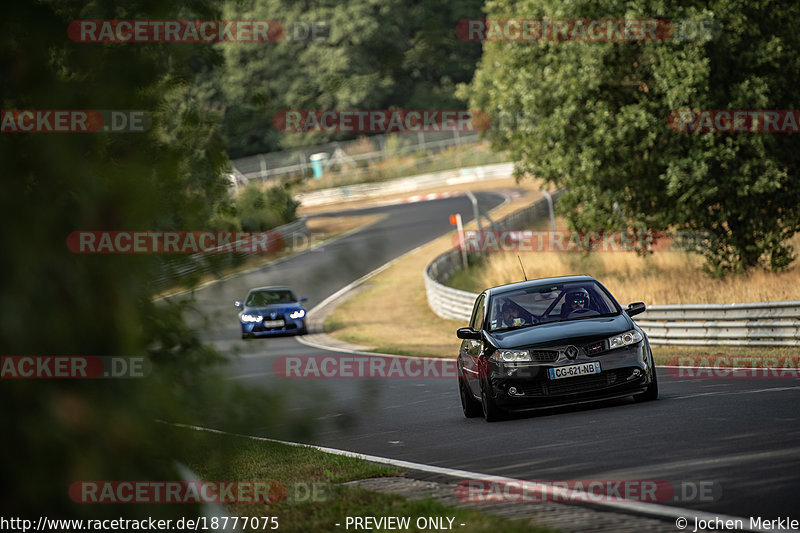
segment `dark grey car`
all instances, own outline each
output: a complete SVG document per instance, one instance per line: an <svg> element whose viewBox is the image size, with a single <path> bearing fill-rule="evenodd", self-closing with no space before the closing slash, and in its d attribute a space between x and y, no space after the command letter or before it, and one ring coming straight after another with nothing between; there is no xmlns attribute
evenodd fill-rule
<svg viewBox="0 0 800 533"><path fill-rule="evenodd" d="M458 382L463 412L468 417L483 415L488 422L500 419L508 412L592 401L631 395L639 402L658 398L658 383L652 354L646 334L630 318L644 311L645 303L633 303L623 310L607 289L590 276L568 276L527 281L486 289L476 299L469 327L458 329L457 335L462 340L458 357Z"/></svg>

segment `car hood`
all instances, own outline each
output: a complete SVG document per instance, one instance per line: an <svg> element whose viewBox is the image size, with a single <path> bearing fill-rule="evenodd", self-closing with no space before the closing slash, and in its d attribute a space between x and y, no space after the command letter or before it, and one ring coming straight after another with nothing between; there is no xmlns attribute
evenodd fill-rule
<svg viewBox="0 0 800 533"><path fill-rule="evenodd" d="M599 337L609 337L633 329L633 323L628 316L623 313L615 316L607 317L594 317L569 321L548 323L504 332L490 333L489 336L497 348L512 348L522 346L558 344L564 341L571 343L580 342L581 338L587 340Z"/></svg>
<svg viewBox="0 0 800 533"><path fill-rule="evenodd" d="M242 313L265 315L272 313L285 313L304 308L301 304L297 302L289 303L274 304L266 306L248 307L244 307Z"/></svg>

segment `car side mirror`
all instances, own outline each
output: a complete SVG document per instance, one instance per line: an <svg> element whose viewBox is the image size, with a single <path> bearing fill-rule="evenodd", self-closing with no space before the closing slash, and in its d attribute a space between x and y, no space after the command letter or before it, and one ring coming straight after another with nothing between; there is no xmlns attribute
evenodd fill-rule
<svg viewBox="0 0 800 533"><path fill-rule="evenodd" d="M644 302L635 302L629 304L625 312L630 316L638 315L646 310L646 306Z"/></svg>
<svg viewBox="0 0 800 533"><path fill-rule="evenodd" d="M238 308L242 308L243 306L243 305L242 301L235 301L234 304L235 307Z"/></svg>
<svg viewBox="0 0 800 533"><path fill-rule="evenodd" d="M462 327L457 330L457 336L459 339L470 340L479 340L481 337L480 332L475 330L470 327Z"/></svg>
<svg viewBox="0 0 800 533"><path fill-rule="evenodd" d="M304 297L300 297L299 300L301 302L307 301L308 299L307 297L303 296Z"/></svg>

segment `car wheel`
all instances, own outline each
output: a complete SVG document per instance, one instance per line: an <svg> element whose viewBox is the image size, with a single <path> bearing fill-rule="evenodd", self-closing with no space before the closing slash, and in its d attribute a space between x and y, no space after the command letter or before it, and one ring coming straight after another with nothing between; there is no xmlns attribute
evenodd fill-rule
<svg viewBox="0 0 800 533"><path fill-rule="evenodd" d="M636 402L643 402L657 400L659 392L658 385L657 376L655 368L653 370L653 382L648 386L647 390L642 393L632 396Z"/></svg>
<svg viewBox="0 0 800 533"><path fill-rule="evenodd" d="M466 382L461 378L458 379L461 403L464 416L468 418L473 418L481 415L482 411L480 403L475 400L469 390Z"/></svg>
<svg viewBox="0 0 800 533"><path fill-rule="evenodd" d="M243 333L242 332L241 337L244 341L245 340L250 338L250 335Z"/></svg>
<svg viewBox="0 0 800 533"><path fill-rule="evenodd" d="M308 332L306 325L299 330L297 334L300 335L306 335Z"/></svg>
<svg viewBox="0 0 800 533"><path fill-rule="evenodd" d="M483 415L486 422L495 422L503 419L505 414L496 404L494 400L487 392L485 388L481 391L481 400Z"/></svg>

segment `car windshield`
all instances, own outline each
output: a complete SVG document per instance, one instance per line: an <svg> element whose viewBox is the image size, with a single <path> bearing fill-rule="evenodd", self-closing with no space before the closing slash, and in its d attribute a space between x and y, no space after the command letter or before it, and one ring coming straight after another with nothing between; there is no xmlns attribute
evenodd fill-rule
<svg viewBox="0 0 800 533"><path fill-rule="evenodd" d="M604 315L612 315L620 312L618 305L611 299L605 290L596 283L591 281L577 282L538 286L504 292L493 296L490 306L489 323L489 331L505 330L533 326L544 323L582 319Z"/></svg>
<svg viewBox="0 0 800 533"><path fill-rule="evenodd" d="M249 294L245 304L246 306L253 307L265 306L273 304L288 303L298 301L290 290L282 289L280 290L266 290L254 291Z"/></svg>

